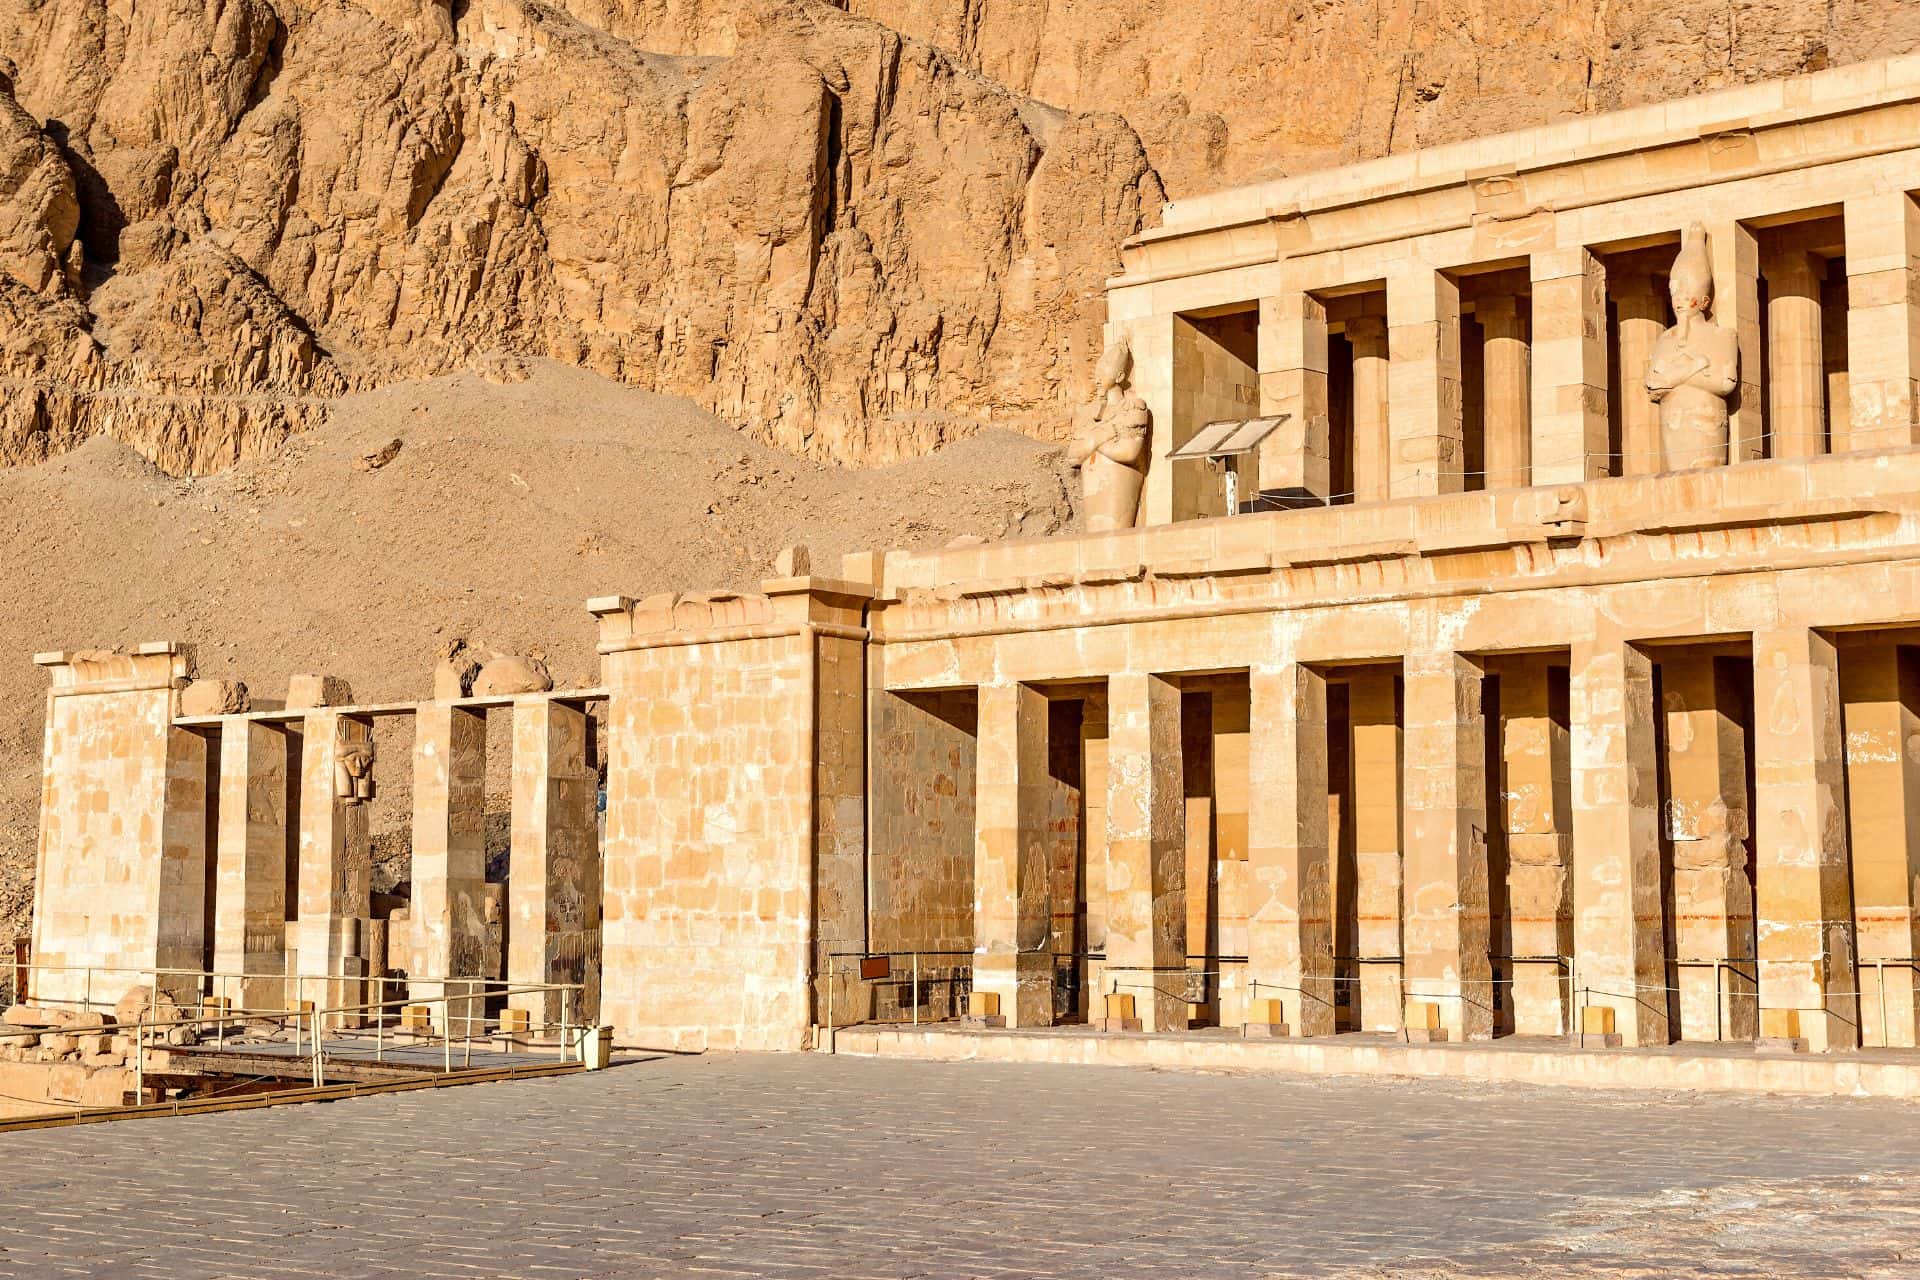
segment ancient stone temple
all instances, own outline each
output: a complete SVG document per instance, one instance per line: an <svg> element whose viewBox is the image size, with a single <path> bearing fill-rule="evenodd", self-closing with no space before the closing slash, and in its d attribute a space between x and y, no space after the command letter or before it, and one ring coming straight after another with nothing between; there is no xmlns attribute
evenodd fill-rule
<svg viewBox="0 0 1920 1280"><path fill-rule="evenodd" d="M1149 1034L1209 1025L1291 1038L1383 1033L1452 1041L1578 1034L1602 1046L1738 1040L1822 1052L1920 1040L1920 204L1920 59L1876 63L1504 135L1181 201L1127 246L1107 292L1113 345L1079 448L1105 529L1080 535L848 557L837 574L778 578L754 592L595 599L602 687L416 704L179 716L182 649L53 656L35 955L161 965L220 961L280 973L284 947L349 982L369 965L363 819L330 763L382 714L414 720L414 942L422 972L458 973L484 871L473 842L476 717L505 706L515 719L510 931L509 964L531 976L597 970L600 1014L627 1044L799 1049L817 1026L932 1009L931 980L882 989L861 964L970 981L974 1011L1016 1028L1136 1022ZM1221 456L1173 456L1212 428L1251 423L1229 512ZM595 844L583 716L605 703L605 841Z"/></svg>

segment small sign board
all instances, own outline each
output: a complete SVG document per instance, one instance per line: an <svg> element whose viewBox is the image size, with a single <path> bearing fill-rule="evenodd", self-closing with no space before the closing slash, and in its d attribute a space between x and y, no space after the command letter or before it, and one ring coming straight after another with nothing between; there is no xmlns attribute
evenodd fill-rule
<svg viewBox="0 0 1920 1280"><path fill-rule="evenodd" d="M1170 460L1195 460L1232 457L1252 452L1276 429L1289 418L1288 413L1242 420L1222 420L1208 423L1187 442L1173 450L1168 456Z"/></svg>

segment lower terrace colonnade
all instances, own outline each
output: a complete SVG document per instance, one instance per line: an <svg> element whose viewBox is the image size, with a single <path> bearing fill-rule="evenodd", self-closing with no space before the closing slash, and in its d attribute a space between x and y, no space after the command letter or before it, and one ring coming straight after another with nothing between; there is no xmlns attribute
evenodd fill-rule
<svg viewBox="0 0 1920 1280"><path fill-rule="evenodd" d="M1920 873L1920 766L1907 747L1920 723L1920 630L1821 633L1789 627L1731 640L1591 643L1530 653L1445 653L1357 665L1297 663L1230 673L1113 675L1103 682L1025 682L884 696L878 712L893 750L874 776L875 849L917 848L885 890L915 904L875 946L890 953L973 951L973 990L995 994L1010 1026L1097 1020L1102 995L1128 992L1149 1031L1250 1022L1255 999L1278 999L1295 1034L1397 1030L1431 1004L1452 1038L1569 1034L1581 1006L1609 1007L1626 1044L1804 1038L1816 1048L1917 1044L1914 881Z"/></svg>
<svg viewBox="0 0 1920 1280"><path fill-rule="evenodd" d="M194 660L188 647L164 642L125 652L46 653L35 658L53 677L34 927L35 997L49 1001L76 1001L88 970L127 972L155 969L239 975L220 995L236 1009L352 1006L370 1002L372 985L403 990L437 1020L442 1000L482 981L537 993L507 999L534 1026L589 1022L598 1012L601 867L595 742L588 709L606 700L602 690L356 705L344 679L294 676L284 706L207 715L182 712ZM412 784L409 873L398 894L373 891L372 801L391 766L385 748L402 745ZM506 717L510 794L507 866L488 868L488 718ZM582 984L575 1007L563 1011L550 984ZM291 974L320 976L292 990Z"/></svg>

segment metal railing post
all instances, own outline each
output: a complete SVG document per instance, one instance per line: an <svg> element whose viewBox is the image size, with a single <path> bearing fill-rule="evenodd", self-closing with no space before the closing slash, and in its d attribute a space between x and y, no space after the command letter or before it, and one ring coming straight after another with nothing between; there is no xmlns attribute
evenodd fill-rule
<svg viewBox="0 0 1920 1280"><path fill-rule="evenodd" d="M912 978L911 1001L912 1025L918 1026L918 1009L920 990L918 955L917 951L913 954L912 963Z"/></svg>
<svg viewBox="0 0 1920 1280"><path fill-rule="evenodd" d="M563 1063L571 1059L571 1046L569 1042L569 1033L570 1011L568 1002L565 998L563 992L563 997L560 1003L560 1039L561 1059Z"/></svg>
<svg viewBox="0 0 1920 1280"><path fill-rule="evenodd" d="M144 1104L144 1021L137 1022L134 1030L136 1045L135 1058L136 1080L136 1106Z"/></svg>

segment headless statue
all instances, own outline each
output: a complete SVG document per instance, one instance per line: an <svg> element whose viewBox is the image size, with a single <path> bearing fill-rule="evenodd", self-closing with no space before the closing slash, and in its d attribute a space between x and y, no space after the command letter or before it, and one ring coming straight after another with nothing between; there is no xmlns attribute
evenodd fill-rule
<svg viewBox="0 0 1920 1280"><path fill-rule="evenodd" d="M1086 532L1102 532L1132 528L1136 521L1147 463L1151 414L1143 398L1132 392L1127 384L1132 359L1127 345L1123 341L1107 347L1095 369L1095 398L1078 416L1083 424L1068 457L1081 472L1082 502Z"/></svg>
<svg viewBox="0 0 1920 1280"><path fill-rule="evenodd" d="M1658 337L1649 360L1645 384L1649 397L1659 405L1662 470L1682 470L1724 465L1728 459L1729 429L1728 398L1737 386L1739 354L1737 333L1706 318L1713 297L1713 278L1704 229L1695 223L1684 232L1682 248L1671 270L1669 288L1676 322Z"/></svg>

